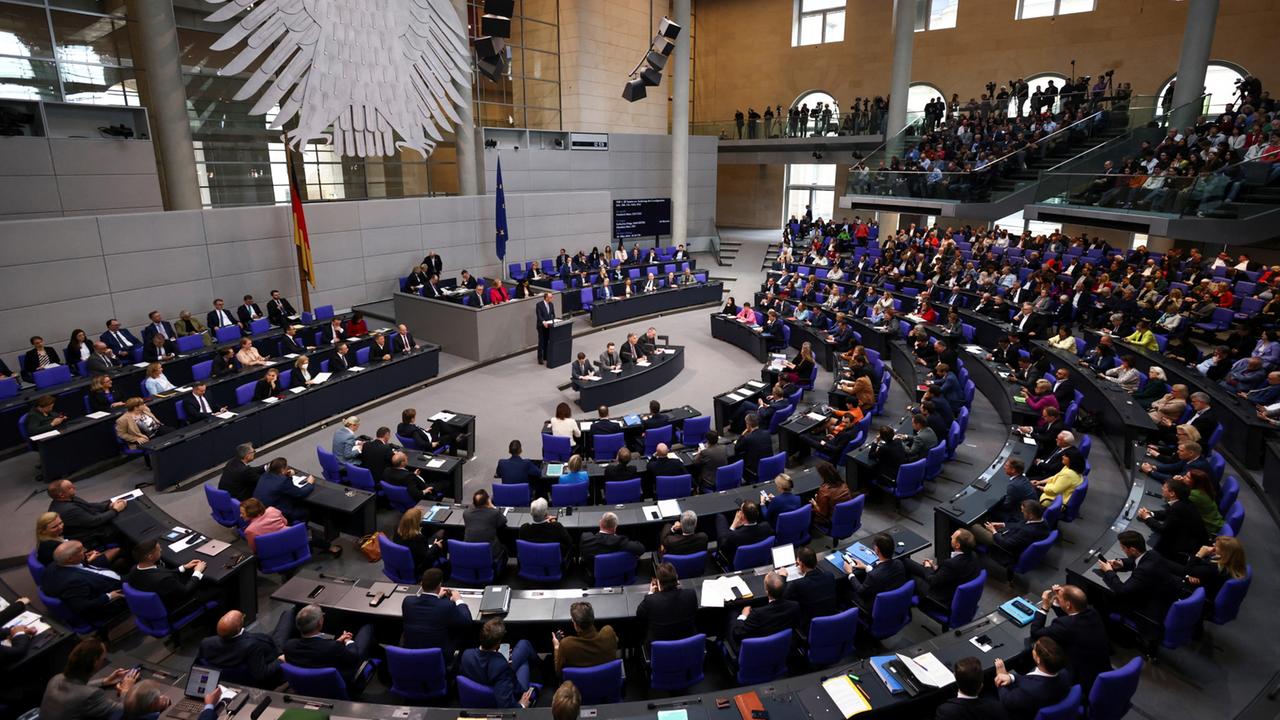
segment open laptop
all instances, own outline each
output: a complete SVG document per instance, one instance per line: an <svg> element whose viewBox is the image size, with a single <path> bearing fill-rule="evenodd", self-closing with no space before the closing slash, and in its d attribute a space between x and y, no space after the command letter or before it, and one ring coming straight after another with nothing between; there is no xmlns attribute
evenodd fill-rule
<svg viewBox="0 0 1280 720"><path fill-rule="evenodd" d="M194 665L191 666L184 691L185 698L166 712L165 717L177 720L196 720L204 708L204 697L220 684L220 670Z"/></svg>
<svg viewBox="0 0 1280 720"><path fill-rule="evenodd" d="M773 564L775 569L787 569L786 581L791 581L800 577L799 570L797 564L794 545L786 544L787 545L776 546L771 549Z"/></svg>

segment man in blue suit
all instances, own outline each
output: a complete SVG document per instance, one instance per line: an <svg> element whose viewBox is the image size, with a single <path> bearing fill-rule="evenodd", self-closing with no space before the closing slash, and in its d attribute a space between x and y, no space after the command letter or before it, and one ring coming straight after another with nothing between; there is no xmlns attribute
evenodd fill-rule
<svg viewBox="0 0 1280 720"><path fill-rule="evenodd" d="M759 427L760 420L758 415L754 412L746 414L744 432L734 444L734 455L743 460L745 472L752 477L756 476L757 467L760 460L773 454L773 447L772 438L768 432Z"/></svg>
<svg viewBox="0 0 1280 720"><path fill-rule="evenodd" d="M909 580L902 560L894 558L895 543L891 535L883 533L874 537L872 544L877 560L873 567L869 567L861 561L856 559L851 563L846 561L843 568L848 577L853 592L855 604L860 608L860 612L870 612L877 596L881 593L896 590Z"/></svg>
<svg viewBox="0 0 1280 720"><path fill-rule="evenodd" d="M1062 671L1066 664L1066 656L1061 648L1051 637L1040 637L1032 647L1032 656L1036 667L1027 674L1019 676L1007 670L1001 658L995 660L996 675L995 683L1000 701L1010 720L1033 720L1041 709L1057 703L1064 699L1073 684L1066 673Z"/></svg>
<svg viewBox="0 0 1280 720"><path fill-rule="evenodd" d="M530 685L530 662L537 656L533 645L526 639L522 639L512 648L509 661L498 651L505 637L505 625L501 619L495 618L486 622L481 630L478 649L467 649L462 653L459 674L476 683L491 687L498 708L529 707L535 701L534 690Z"/></svg>
<svg viewBox="0 0 1280 720"><path fill-rule="evenodd" d="M309 475L307 481L300 487L294 484L291 471L286 458L277 458L272 460L258 480L253 496L269 507L274 507L282 513L291 524L306 522L308 515L307 509L303 506L303 500L314 491L315 478Z"/></svg>
<svg viewBox="0 0 1280 720"><path fill-rule="evenodd" d="M421 580L422 593L415 595L407 595L402 602L403 632L402 645L407 648L440 648L447 665L451 665L455 649L455 633L471 625L471 615L467 606L458 602L460 598L459 592L442 587L443 573L439 568L430 568L423 573Z"/></svg>
<svg viewBox="0 0 1280 720"><path fill-rule="evenodd" d="M498 461L496 473L503 484L510 484L529 483L541 477L542 471L538 464L522 457L522 443L518 440L511 440L508 450L510 457Z"/></svg>
<svg viewBox="0 0 1280 720"><path fill-rule="evenodd" d="M793 482L789 475L782 473L773 479L777 490L777 494L771 494L761 491L761 503L764 508L766 520L772 525L776 526L778 515L797 509L803 504L803 500L798 496L792 493Z"/></svg>
<svg viewBox="0 0 1280 720"><path fill-rule="evenodd" d="M1248 392L1243 392L1237 393L1253 403L1259 405L1270 405L1280 400L1280 371L1272 371L1267 374L1266 383L1261 387Z"/></svg>
<svg viewBox="0 0 1280 720"><path fill-rule="evenodd" d="M104 343L118 356L128 356L137 348L141 347L142 342L127 329L123 328L117 319L112 318L106 322L107 330L98 338Z"/></svg>
<svg viewBox="0 0 1280 720"><path fill-rule="evenodd" d="M551 292L543 293L543 297L536 307L536 315L538 342L537 360L539 364L545 364L549 348L550 330L555 320L555 311Z"/></svg>
<svg viewBox="0 0 1280 720"><path fill-rule="evenodd" d="M61 543L54 552L54 564L48 566L42 578L41 589L47 596L59 599L74 616L91 621L106 620L125 611L121 577L113 571L85 564L85 548L79 541L69 540Z"/></svg>
<svg viewBox="0 0 1280 720"><path fill-rule="evenodd" d="M160 334L167 339L175 339L177 335L172 326L168 321L163 320L161 313L158 311L152 311L148 316L150 323L142 328L142 339L144 344L151 344L151 338L155 335Z"/></svg>
<svg viewBox="0 0 1280 720"><path fill-rule="evenodd" d="M945 363L939 363L935 368L933 382L939 385L944 399L948 404L954 415L958 415L960 410L964 407L964 391L958 378Z"/></svg>

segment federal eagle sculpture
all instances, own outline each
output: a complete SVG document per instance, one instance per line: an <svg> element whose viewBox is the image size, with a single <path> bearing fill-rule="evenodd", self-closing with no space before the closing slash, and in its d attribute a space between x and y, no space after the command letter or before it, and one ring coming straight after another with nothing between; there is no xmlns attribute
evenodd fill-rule
<svg viewBox="0 0 1280 720"><path fill-rule="evenodd" d="M242 73L264 57L234 97L238 102L258 96L249 114L264 115L279 107L270 128L281 129L295 117L298 124L285 135L293 148L315 141L330 142L336 155L365 157L396 154L400 148L414 149L426 157L460 119L457 110L470 101L470 56L465 26L450 0L207 0L224 6L208 15L209 22L225 22L243 15L211 48L219 52L246 45L219 73L226 76Z"/></svg>

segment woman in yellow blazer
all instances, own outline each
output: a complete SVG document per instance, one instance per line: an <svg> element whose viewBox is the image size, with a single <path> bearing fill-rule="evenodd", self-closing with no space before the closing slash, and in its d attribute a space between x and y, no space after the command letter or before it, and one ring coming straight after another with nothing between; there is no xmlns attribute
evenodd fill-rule
<svg viewBox="0 0 1280 720"><path fill-rule="evenodd" d="M1032 483L1041 490L1040 503L1047 508L1057 496L1061 496L1064 505L1068 502L1072 493L1083 481L1081 473L1072 467L1072 454L1066 453L1062 456L1062 468L1057 474Z"/></svg>
<svg viewBox="0 0 1280 720"><path fill-rule="evenodd" d="M163 426L142 399L138 397L132 397L125 401L125 412L116 421L115 427L117 436L132 448L136 448L146 443L152 438L162 433Z"/></svg>

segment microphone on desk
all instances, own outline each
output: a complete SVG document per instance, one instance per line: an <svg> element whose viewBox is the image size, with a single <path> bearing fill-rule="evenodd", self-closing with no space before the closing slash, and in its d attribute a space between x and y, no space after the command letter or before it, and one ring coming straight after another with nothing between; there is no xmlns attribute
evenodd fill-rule
<svg viewBox="0 0 1280 720"><path fill-rule="evenodd" d="M283 696L284 702L289 703L297 702L296 703L313 706L321 708L331 709L335 708L333 704L309 698L303 699L294 698L293 696L287 694Z"/></svg>
<svg viewBox="0 0 1280 720"><path fill-rule="evenodd" d="M322 572L318 573L318 577L325 579L352 584L357 583L356 579L351 577L331 575Z"/></svg>

